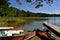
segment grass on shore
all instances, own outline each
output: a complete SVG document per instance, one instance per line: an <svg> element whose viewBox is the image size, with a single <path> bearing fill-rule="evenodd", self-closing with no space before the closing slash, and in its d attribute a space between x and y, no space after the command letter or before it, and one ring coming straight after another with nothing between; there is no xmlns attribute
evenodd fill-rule
<svg viewBox="0 0 60 40"><path fill-rule="evenodd" d="M46 20L42 18L42 19L39 18L41 17L0 17L0 27L3 27L1 26L6 27L19 27L19 26L24 24L30 22L38 20L44 20Z"/></svg>

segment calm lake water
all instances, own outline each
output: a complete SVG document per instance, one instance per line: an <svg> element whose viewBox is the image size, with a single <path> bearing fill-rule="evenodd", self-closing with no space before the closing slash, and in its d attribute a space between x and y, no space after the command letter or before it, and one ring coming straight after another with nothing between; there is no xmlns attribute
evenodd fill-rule
<svg viewBox="0 0 60 40"><path fill-rule="evenodd" d="M48 20L36 21L28 23L25 24L20 27L24 28L26 30L33 30L34 28L38 28L45 27L43 24L44 21L47 21L51 23L60 27L60 17L41 17L43 18L47 18Z"/></svg>

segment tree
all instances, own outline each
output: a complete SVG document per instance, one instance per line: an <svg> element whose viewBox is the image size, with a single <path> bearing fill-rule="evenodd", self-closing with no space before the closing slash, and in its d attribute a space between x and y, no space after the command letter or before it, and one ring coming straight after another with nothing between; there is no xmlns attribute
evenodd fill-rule
<svg viewBox="0 0 60 40"><path fill-rule="evenodd" d="M0 7L7 7L9 5L8 1L10 0L0 0Z"/></svg>
<svg viewBox="0 0 60 40"><path fill-rule="evenodd" d="M36 4L35 8L43 7L44 4L42 4L44 1L49 5L53 4L53 0L27 0L25 1L32 4L30 5ZM22 4L21 0L16 0L17 3L21 5L22 5Z"/></svg>
<svg viewBox="0 0 60 40"><path fill-rule="evenodd" d="M8 9L7 11L9 3L7 2L10 0L0 0L0 16L2 17L7 15L7 13Z"/></svg>

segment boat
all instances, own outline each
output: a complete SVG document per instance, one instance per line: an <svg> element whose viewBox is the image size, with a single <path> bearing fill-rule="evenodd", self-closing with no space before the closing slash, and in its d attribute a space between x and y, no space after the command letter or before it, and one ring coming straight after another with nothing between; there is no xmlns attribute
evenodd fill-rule
<svg viewBox="0 0 60 40"><path fill-rule="evenodd" d="M8 27L0 27L0 40L27 40L33 37L34 36L34 32L32 32L29 34L24 34L24 30L22 28L18 28Z"/></svg>

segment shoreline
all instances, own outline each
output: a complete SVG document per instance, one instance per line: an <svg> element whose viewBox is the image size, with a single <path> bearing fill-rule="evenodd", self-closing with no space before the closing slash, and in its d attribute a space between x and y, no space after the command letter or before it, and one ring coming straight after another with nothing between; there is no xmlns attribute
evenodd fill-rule
<svg viewBox="0 0 60 40"><path fill-rule="evenodd" d="M35 17L0 17L0 26L3 27L1 26L6 27L18 27L26 23L33 22L33 21L37 21L46 20L45 18Z"/></svg>

